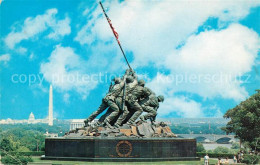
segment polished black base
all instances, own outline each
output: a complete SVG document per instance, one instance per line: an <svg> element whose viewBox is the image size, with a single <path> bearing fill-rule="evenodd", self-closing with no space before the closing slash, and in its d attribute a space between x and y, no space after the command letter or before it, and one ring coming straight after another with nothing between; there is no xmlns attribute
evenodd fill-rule
<svg viewBox="0 0 260 165"><path fill-rule="evenodd" d="M182 160L199 160L196 157L196 139L187 139L165 138L147 138L143 139L129 138L86 138L82 139L72 138L46 138L45 143L45 154L41 159L60 160L76 160L99 161L159 161Z"/></svg>
<svg viewBox="0 0 260 165"><path fill-rule="evenodd" d="M98 162L147 162L164 161L199 161L200 159L201 158L189 157L182 157L164 158L91 158L73 157L51 157L43 155L41 158L43 160L56 160L73 161L81 161Z"/></svg>

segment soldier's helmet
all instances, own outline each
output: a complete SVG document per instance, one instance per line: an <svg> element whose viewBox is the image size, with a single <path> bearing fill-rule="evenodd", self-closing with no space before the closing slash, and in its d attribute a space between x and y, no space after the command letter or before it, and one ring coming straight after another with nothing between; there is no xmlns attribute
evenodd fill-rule
<svg viewBox="0 0 260 165"><path fill-rule="evenodd" d="M126 79L126 83L132 83L134 80L135 79L131 76L127 76Z"/></svg>
<svg viewBox="0 0 260 165"><path fill-rule="evenodd" d="M163 102L164 100L164 96L162 95L160 95L157 97L159 102Z"/></svg>
<svg viewBox="0 0 260 165"><path fill-rule="evenodd" d="M144 88L145 84L145 81L142 79L138 81L138 85L141 86L143 86Z"/></svg>
<svg viewBox="0 0 260 165"><path fill-rule="evenodd" d="M121 80L119 77L116 77L112 80L116 83L114 84L119 84Z"/></svg>

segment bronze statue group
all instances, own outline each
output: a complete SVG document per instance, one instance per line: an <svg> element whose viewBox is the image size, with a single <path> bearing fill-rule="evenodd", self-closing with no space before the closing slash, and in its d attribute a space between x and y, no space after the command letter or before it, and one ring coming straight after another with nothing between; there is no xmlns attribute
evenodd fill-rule
<svg viewBox="0 0 260 165"><path fill-rule="evenodd" d="M102 102L98 109L94 112L84 121L86 127L89 126L89 122L93 121L96 117L107 109L108 109L106 113L102 115L96 124L96 126L105 126L111 128L118 128L124 124L131 126L139 117L143 121L150 119L154 123L157 113L157 109L159 108L159 102L164 102L164 97L161 95L157 96L152 90L145 86L145 80L138 80L136 73L131 69L127 69L124 76L121 78L114 78L111 84L108 92L102 100ZM144 115L142 115L143 112L148 112Z"/></svg>

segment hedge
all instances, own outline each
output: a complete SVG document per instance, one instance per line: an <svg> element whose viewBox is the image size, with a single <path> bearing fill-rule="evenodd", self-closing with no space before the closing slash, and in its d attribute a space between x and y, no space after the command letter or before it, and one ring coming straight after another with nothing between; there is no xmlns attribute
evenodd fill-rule
<svg viewBox="0 0 260 165"><path fill-rule="evenodd" d="M202 159L207 153L209 157L212 158L220 158L218 157L223 158L229 157L227 158L233 159L234 155L234 154L220 153L210 153L202 152L198 152L196 153L197 157L201 157Z"/></svg>
<svg viewBox="0 0 260 165"><path fill-rule="evenodd" d="M45 152L43 151L33 151L29 152L20 152L18 153L24 156L38 156L45 155Z"/></svg>
<svg viewBox="0 0 260 165"><path fill-rule="evenodd" d="M17 152L11 151L13 152L8 152L8 154L13 155L29 156L40 156L45 154L45 152L44 151L40 151L36 152L38 151L23 152ZM3 156L4 156L7 154L5 153L0 154Z"/></svg>

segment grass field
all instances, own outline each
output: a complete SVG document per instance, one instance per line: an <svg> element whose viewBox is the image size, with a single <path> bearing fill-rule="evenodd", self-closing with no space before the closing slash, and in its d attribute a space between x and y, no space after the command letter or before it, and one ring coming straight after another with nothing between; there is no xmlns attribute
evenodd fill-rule
<svg viewBox="0 0 260 165"><path fill-rule="evenodd" d="M64 161L46 160L41 160L40 157L31 157L33 158L33 162L29 163L31 165L35 164L36 165L59 165L63 164L78 165L86 164L87 165L147 165L168 165L172 164L185 165L202 165L203 163L203 159L202 159L199 161L169 161L151 162L94 162L76 161ZM216 164L217 162L217 160L210 160L210 164Z"/></svg>

